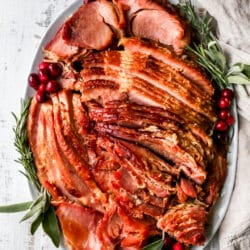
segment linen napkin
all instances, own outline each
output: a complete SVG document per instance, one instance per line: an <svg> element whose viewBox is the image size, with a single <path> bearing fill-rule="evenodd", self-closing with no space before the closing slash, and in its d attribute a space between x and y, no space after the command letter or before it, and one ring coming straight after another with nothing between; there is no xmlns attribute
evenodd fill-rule
<svg viewBox="0 0 250 250"><path fill-rule="evenodd" d="M249 97L241 86L236 86L236 96L239 115L239 141L237 169L235 184L229 207L218 233L208 249L233 250L245 250L250 249L250 86L246 87L249 94ZM228 56L230 64L241 62L250 64L250 0L196 0L200 6L207 10L212 17L214 17L217 22L217 29L216 33L222 47Z"/></svg>

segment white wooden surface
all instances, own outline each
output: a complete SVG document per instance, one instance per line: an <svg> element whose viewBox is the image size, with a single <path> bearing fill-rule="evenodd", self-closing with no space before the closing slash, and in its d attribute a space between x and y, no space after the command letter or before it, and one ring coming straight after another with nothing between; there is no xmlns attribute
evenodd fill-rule
<svg viewBox="0 0 250 250"><path fill-rule="evenodd" d="M20 108L20 100L24 95L27 83L27 79L36 48L38 47L40 40L49 24L58 16L60 12L69 6L73 0L43 0L39 1L33 0L0 0L0 205L22 202L32 200L26 179L17 171L22 168L14 161L18 156L13 146L13 134L12 129L14 122L11 112L18 113ZM50 250L55 248L47 237L40 231L36 232L35 236L31 236L29 232L30 222L18 223L24 213L17 213L15 214L0 214L0 250L38 250L43 249Z"/></svg>

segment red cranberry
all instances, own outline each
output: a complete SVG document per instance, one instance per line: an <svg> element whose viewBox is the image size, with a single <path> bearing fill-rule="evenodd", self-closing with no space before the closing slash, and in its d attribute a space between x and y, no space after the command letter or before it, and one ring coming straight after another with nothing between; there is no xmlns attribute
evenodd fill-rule
<svg viewBox="0 0 250 250"><path fill-rule="evenodd" d="M176 250L183 250L184 249L182 245L178 242L176 242L173 246L173 248L171 249Z"/></svg>
<svg viewBox="0 0 250 250"><path fill-rule="evenodd" d="M230 111L227 109L222 109L224 110L220 110L219 114L219 118L223 120L226 120L230 115Z"/></svg>
<svg viewBox="0 0 250 250"><path fill-rule="evenodd" d="M228 126L226 122L222 120L220 120L216 122L215 126L215 130L220 131L222 132L227 130L228 128Z"/></svg>
<svg viewBox="0 0 250 250"><path fill-rule="evenodd" d="M233 116L231 115L229 115L226 120L226 123L230 126L232 126L234 124L235 120Z"/></svg>
<svg viewBox="0 0 250 250"><path fill-rule="evenodd" d="M229 99L230 100L232 100L234 95L233 91L230 89L226 88L222 90L221 93L221 97L225 97Z"/></svg>
<svg viewBox="0 0 250 250"><path fill-rule="evenodd" d="M44 83L40 84L40 85L38 89L38 91L42 91L45 92L46 90L46 85L47 84Z"/></svg>
<svg viewBox="0 0 250 250"><path fill-rule="evenodd" d="M49 73L49 71L45 69L42 69L38 71L38 75L41 82L48 82L50 78Z"/></svg>
<svg viewBox="0 0 250 250"><path fill-rule="evenodd" d="M29 86L37 90L40 84L40 81L38 75L35 73L31 73L28 78L28 80Z"/></svg>
<svg viewBox="0 0 250 250"><path fill-rule="evenodd" d="M40 103L44 102L46 99L46 95L44 91L37 91L35 96L37 101Z"/></svg>
<svg viewBox="0 0 250 250"><path fill-rule="evenodd" d="M52 80L48 82L46 86L46 91L50 93L54 93L58 91L60 89L60 85L54 80Z"/></svg>
<svg viewBox="0 0 250 250"><path fill-rule="evenodd" d="M38 66L38 70L48 70L49 64L48 62L43 62L45 61L41 62Z"/></svg>
<svg viewBox="0 0 250 250"><path fill-rule="evenodd" d="M60 64L56 63L51 63L48 68L51 76L54 78L59 77L62 73L62 66Z"/></svg>
<svg viewBox="0 0 250 250"><path fill-rule="evenodd" d="M222 109L226 109L230 107L230 103L231 104L229 99L226 97L221 97L218 102L218 107Z"/></svg>

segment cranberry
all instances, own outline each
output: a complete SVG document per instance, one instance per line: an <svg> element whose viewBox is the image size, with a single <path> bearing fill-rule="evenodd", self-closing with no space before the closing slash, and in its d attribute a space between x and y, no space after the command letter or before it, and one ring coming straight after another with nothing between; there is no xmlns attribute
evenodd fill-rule
<svg viewBox="0 0 250 250"><path fill-rule="evenodd" d="M40 84L40 81L38 75L35 73L31 73L28 78L28 80L29 86L37 90Z"/></svg>
<svg viewBox="0 0 250 250"><path fill-rule="evenodd" d="M40 85L38 89L38 91L42 91L45 92L46 90L46 85L47 84L44 83L40 84Z"/></svg>
<svg viewBox="0 0 250 250"><path fill-rule="evenodd" d="M48 68L49 71L51 76L54 78L59 77L62 73L62 66L60 64L56 63L51 63Z"/></svg>
<svg viewBox="0 0 250 250"><path fill-rule="evenodd" d="M41 82L48 82L50 78L49 73L49 71L45 69L41 69L38 71L38 75Z"/></svg>
<svg viewBox="0 0 250 250"><path fill-rule="evenodd" d="M230 115L230 111L227 109L223 109L221 110L220 110L219 114L219 118L223 120L226 120Z"/></svg>
<svg viewBox="0 0 250 250"><path fill-rule="evenodd" d="M226 97L221 97L218 102L218 107L222 109L226 109L230 107L230 103L231 104L229 99Z"/></svg>
<svg viewBox="0 0 250 250"><path fill-rule="evenodd" d="M54 80L52 80L48 82L46 86L46 91L50 93L54 93L58 91L60 89L60 85Z"/></svg>
<svg viewBox="0 0 250 250"><path fill-rule="evenodd" d="M225 97L229 99L230 100L232 100L234 95L233 91L230 89L226 88L222 90L221 93L221 97Z"/></svg>
<svg viewBox="0 0 250 250"><path fill-rule="evenodd" d="M48 70L49 64L48 62L41 62L38 66L38 70Z"/></svg>
<svg viewBox="0 0 250 250"><path fill-rule="evenodd" d="M46 96L45 91L37 91L35 96L37 101L40 103L44 102L46 100Z"/></svg>
<svg viewBox="0 0 250 250"><path fill-rule="evenodd" d="M228 126L226 122L222 120L220 120L216 122L215 126L215 130L220 131L222 132L227 130L228 128Z"/></svg>
<svg viewBox="0 0 250 250"><path fill-rule="evenodd" d="M229 115L226 120L226 123L230 126L234 124L235 120L233 116L231 115Z"/></svg>
<svg viewBox="0 0 250 250"><path fill-rule="evenodd" d="M176 250L183 250L184 249L182 245L178 242L176 242L173 246L173 248L171 249Z"/></svg>

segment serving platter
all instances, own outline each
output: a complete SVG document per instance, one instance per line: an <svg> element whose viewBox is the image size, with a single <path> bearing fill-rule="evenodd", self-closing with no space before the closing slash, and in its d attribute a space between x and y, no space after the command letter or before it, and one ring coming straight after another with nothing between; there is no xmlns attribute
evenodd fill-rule
<svg viewBox="0 0 250 250"><path fill-rule="evenodd" d="M224 185L218 198L213 208L209 217L208 225L206 229L206 241L204 246L200 247L192 247L192 250L200 250L205 248L213 238L220 226L222 222L228 208L234 185L235 180L237 159L238 137L238 125L237 110L235 100L232 106L232 113L235 118L235 122L233 126L230 131L230 144L228 153L227 157L228 161L228 170L226 179ZM35 53L30 72L35 72L39 64L43 58L43 49L46 44L52 39L64 21L82 5L82 0L78 0L74 2L57 17L52 24L48 27L47 31L43 37L38 48L36 53ZM33 96L34 92L30 87L27 87L24 99L25 99L29 96ZM175 0L172 0L171 3L176 4L179 2ZM62 244L59 249L66 249ZM31 187L31 191L34 196L34 191Z"/></svg>

